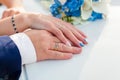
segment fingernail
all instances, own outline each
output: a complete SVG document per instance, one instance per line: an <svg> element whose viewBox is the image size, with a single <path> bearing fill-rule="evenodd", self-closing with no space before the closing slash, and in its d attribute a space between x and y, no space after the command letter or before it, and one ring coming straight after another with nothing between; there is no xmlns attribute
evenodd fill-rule
<svg viewBox="0 0 120 80"><path fill-rule="evenodd" d="M84 47L84 45L81 41L80 43L80 46L83 47Z"/></svg>
<svg viewBox="0 0 120 80"><path fill-rule="evenodd" d="M68 46L71 46L70 42L69 41L65 44Z"/></svg>
<svg viewBox="0 0 120 80"><path fill-rule="evenodd" d="M88 40L86 39L84 39L84 43L87 44L88 44Z"/></svg>
<svg viewBox="0 0 120 80"><path fill-rule="evenodd" d="M86 42L88 42L88 40L86 39L83 40Z"/></svg>

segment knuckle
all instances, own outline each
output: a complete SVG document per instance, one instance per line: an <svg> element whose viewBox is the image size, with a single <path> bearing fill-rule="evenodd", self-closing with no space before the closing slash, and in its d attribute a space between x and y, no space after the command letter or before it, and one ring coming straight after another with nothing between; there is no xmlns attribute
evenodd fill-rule
<svg viewBox="0 0 120 80"><path fill-rule="evenodd" d="M65 30L66 35L69 37L73 36L74 38L74 34L71 32L73 31L71 31L67 29L68 30Z"/></svg>
<svg viewBox="0 0 120 80"><path fill-rule="evenodd" d="M55 34L57 35L61 35L61 31L59 30L55 30Z"/></svg>
<svg viewBox="0 0 120 80"><path fill-rule="evenodd" d="M72 34L71 31L66 29L65 31L67 35L68 34L71 35Z"/></svg>
<svg viewBox="0 0 120 80"><path fill-rule="evenodd" d="M49 44L49 48L53 50L54 50L55 46L55 42L54 44L50 42Z"/></svg>
<svg viewBox="0 0 120 80"><path fill-rule="evenodd" d="M62 44L59 44L59 47L62 52L65 48L66 47Z"/></svg>

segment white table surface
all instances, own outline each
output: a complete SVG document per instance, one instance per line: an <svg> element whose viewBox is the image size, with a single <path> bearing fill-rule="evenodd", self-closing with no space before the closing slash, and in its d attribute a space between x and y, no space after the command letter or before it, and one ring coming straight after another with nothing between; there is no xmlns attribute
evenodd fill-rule
<svg viewBox="0 0 120 80"><path fill-rule="evenodd" d="M113 0L112 3L114 6L113 5L110 9L109 15L107 20L102 20L87 24L87 25L80 26L76 26L88 35L88 38L89 44L83 48L83 50L81 54L75 55L74 56L72 59L68 60L59 60L43 61L38 63L27 65L25 67L25 73L21 75L23 75L21 80L120 80L120 38L120 6L118 6L120 2L120 0ZM27 11L34 12L40 12L45 13L38 3L37 3L32 0L24 0L24 4ZM4 9L4 6L0 11L1 13ZM23 78L25 77L26 79Z"/></svg>
<svg viewBox="0 0 120 80"><path fill-rule="evenodd" d="M43 61L38 63L27 65L26 64L26 68L27 80L120 80L120 41L120 31L119 33L120 27L120 7L118 6L119 4L117 3L117 6L113 6L110 9L109 16L107 20L103 20L94 22L86 25L80 26L76 26L88 35L88 39L89 43L88 45L84 47L82 53L78 55L75 55L72 59L68 60L57 60ZM43 12L44 14L42 7L41 9L40 5L33 2L30 6L34 5L34 7L29 7L31 8L30 9L26 6L28 10L28 11ZM114 4L115 5L116 3L114 0L112 4Z"/></svg>

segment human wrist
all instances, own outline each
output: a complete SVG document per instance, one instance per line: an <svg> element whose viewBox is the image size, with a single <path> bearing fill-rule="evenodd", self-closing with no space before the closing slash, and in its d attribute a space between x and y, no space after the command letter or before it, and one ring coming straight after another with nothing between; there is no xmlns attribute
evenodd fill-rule
<svg viewBox="0 0 120 80"><path fill-rule="evenodd" d="M30 38L24 33L20 33L12 35L10 37L14 42L17 46L20 52L20 53L22 60L22 64L28 64L33 63L37 61L36 52L32 42ZM27 49L26 47L27 45ZM29 46L28 47L28 45L29 45Z"/></svg>
<svg viewBox="0 0 120 80"><path fill-rule="evenodd" d="M22 13L17 15L20 17L15 16L17 17L15 18L20 18L15 20L18 20L15 22L21 22L22 20L22 25L20 25L21 29L20 28L20 32L22 32L27 29L29 28L30 24L29 20L27 16L27 13Z"/></svg>
<svg viewBox="0 0 120 80"><path fill-rule="evenodd" d="M40 29L37 27L40 22L41 18L42 18L42 14L34 13L28 13L28 17L29 23L28 23L30 27L30 28L35 29ZM39 25L39 27L40 27L40 26Z"/></svg>
<svg viewBox="0 0 120 80"><path fill-rule="evenodd" d="M26 19L27 19L27 23L29 26L29 28L32 28L34 24L33 25L36 15L33 13L28 13Z"/></svg>
<svg viewBox="0 0 120 80"><path fill-rule="evenodd" d="M23 32L29 37L35 49L36 53L36 60L39 61L40 61L39 58L40 60L39 56L38 52L39 54L39 50L37 49L41 49L37 47L41 45L39 45L39 41L38 37L36 37L34 36L38 34L36 30L30 30L28 31Z"/></svg>
<svg viewBox="0 0 120 80"><path fill-rule="evenodd" d="M29 28L30 27L32 26L34 14L30 13L26 13L25 19L27 24L28 24Z"/></svg>
<svg viewBox="0 0 120 80"><path fill-rule="evenodd" d="M27 17L27 13L21 13L17 15L14 15L14 18L17 30L19 31L17 32L22 32L28 29L29 29L29 19Z"/></svg>

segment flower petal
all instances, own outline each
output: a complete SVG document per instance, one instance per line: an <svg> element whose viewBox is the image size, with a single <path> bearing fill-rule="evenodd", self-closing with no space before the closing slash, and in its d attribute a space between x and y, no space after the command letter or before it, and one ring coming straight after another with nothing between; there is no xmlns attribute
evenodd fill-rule
<svg viewBox="0 0 120 80"><path fill-rule="evenodd" d="M100 13L107 14L108 12L108 5L107 4L102 2L100 3L94 3L93 1L92 6L93 10Z"/></svg>
<svg viewBox="0 0 120 80"><path fill-rule="evenodd" d="M85 0L84 3L84 4L81 8L81 16L83 20L84 20L88 19L91 15L92 11L92 7L91 7L92 5L92 1L90 0Z"/></svg>

